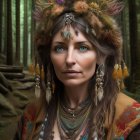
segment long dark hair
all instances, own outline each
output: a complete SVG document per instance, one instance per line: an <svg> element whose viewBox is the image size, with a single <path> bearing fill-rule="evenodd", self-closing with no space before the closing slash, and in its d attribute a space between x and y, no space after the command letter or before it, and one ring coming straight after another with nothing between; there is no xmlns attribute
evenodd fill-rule
<svg viewBox="0 0 140 140"><path fill-rule="evenodd" d="M75 13L70 13L73 14L76 20L76 22L74 22L70 25L76 30L77 29L81 31L90 42L92 43L96 50L97 54L97 59L104 58L103 62L105 66L104 87L104 96L101 102L99 102L97 106L96 106L94 102L95 94L94 88L95 86L95 73L89 83L89 86L88 91L93 103L93 105L90 122L90 127L89 139L91 139L93 133L96 127L96 129L98 133L98 135L102 135L103 127L105 120L108 120L108 123L112 123L110 122L113 121L113 118L115 110L115 103L117 95L119 92L119 90L116 82L111 75L113 71L115 63L120 59L120 49L115 47L115 46L106 40L101 38L92 33L92 29L91 27L86 20L86 17L79 15ZM56 117L58 96L61 92L63 89L63 85L58 79L55 74L51 61L50 56L50 51L52 40L54 36L64 25L64 15L66 14L62 14L58 17L57 17L53 23L52 29L49 29L50 33L48 35L48 29L45 28L45 23L43 29L40 25L37 31L36 40L38 54L40 63L44 65L44 70L46 71L45 80L46 82L47 80L47 74L49 70L49 72L51 76L52 81L54 81L55 86L55 90L52 98L49 104L46 104L46 108L48 116L48 124L45 129L45 136L47 140L50 135L53 128ZM117 29L120 34L120 29L116 26L116 31ZM89 32L86 31L86 27L90 28ZM44 87L42 85L42 91L45 91ZM97 69L99 64L97 64L96 71ZM43 97L45 94L44 92ZM98 23L95 24L98 25ZM111 120L109 119L112 118Z"/></svg>

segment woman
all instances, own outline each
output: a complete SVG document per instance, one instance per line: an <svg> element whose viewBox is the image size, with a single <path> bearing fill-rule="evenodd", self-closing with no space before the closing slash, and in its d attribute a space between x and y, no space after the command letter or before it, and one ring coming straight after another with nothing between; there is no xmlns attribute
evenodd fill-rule
<svg viewBox="0 0 140 140"><path fill-rule="evenodd" d="M116 1L100 1L97 3L90 0L88 1L81 0L70 1L58 0L54 1L50 0L46 2L37 1L35 16L39 24L36 39L38 54L37 60L39 64L36 65L36 82L35 93L39 99L33 104L28 106L26 111L19 126L20 132L15 136L22 140L26 139L53 140L92 140L90 139L99 140L122 140L124 139L131 140L140 136L140 106L137 102L120 92L123 83L123 79L128 75L126 66L122 58L121 50L122 48L122 39L121 32L115 21L110 15L116 15L122 10L122 3Z"/></svg>

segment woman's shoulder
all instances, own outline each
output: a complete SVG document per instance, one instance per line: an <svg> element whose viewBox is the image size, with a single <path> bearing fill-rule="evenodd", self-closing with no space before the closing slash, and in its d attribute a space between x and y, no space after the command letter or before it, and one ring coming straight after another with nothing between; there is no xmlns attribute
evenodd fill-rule
<svg viewBox="0 0 140 140"><path fill-rule="evenodd" d="M137 101L136 101L132 98L123 93L119 93L116 100L115 106L116 110L115 119L118 119L120 115L125 111L123 110L127 110L125 109L129 107L127 106L131 106L135 103L137 103Z"/></svg>
<svg viewBox="0 0 140 140"><path fill-rule="evenodd" d="M124 139L127 138L127 137L131 132L140 122L140 103L139 103L130 97L122 93L120 93L117 98L115 106L116 108L114 122L114 130L116 137L123 137Z"/></svg>

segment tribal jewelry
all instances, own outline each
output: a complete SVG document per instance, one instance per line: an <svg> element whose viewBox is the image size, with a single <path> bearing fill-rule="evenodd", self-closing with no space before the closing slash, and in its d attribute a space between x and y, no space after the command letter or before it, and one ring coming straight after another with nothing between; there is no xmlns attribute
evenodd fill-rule
<svg viewBox="0 0 140 140"><path fill-rule="evenodd" d="M48 123L47 124L48 118L48 116L46 116L43 123L42 123L41 127L41 131L40 131L38 140L44 140L44 138L45 128ZM84 131L80 137L80 140L88 140L88 138L89 130L88 125L87 125ZM54 136L54 132L52 131L49 138L46 139L48 140L53 140ZM62 140L64 140L63 138ZM70 140L72 140L71 138Z"/></svg>
<svg viewBox="0 0 140 140"><path fill-rule="evenodd" d="M64 139L75 140L77 138L85 126L87 126L89 121L89 117L91 110L91 105L92 107L91 101L88 97L88 99L82 103L75 109L71 108L59 101L58 103L57 118L57 122L60 135L61 139L66 140ZM82 139L82 136L81 137Z"/></svg>
<svg viewBox="0 0 140 140"><path fill-rule="evenodd" d="M95 104L97 107L98 101L100 102L103 98L104 94L104 89L103 88L104 84L104 80L105 68L104 64L100 65L99 65L96 72L96 76L95 91Z"/></svg>
<svg viewBox="0 0 140 140"><path fill-rule="evenodd" d="M82 27L86 29L86 33L89 33L89 27L88 26L84 26L83 24L79 22L75 19L73 14L69 13L66 13L64 17L64 24L65 24L63 28L64 28L62 32L61 31L61 35L64 39L68 39L68 40L72 38L71 31L70 33L70 28L73 23L77 23L81 25ZM93 35L95 35L95 31L96 30L92 29Z"/></svg>
<svg viewBox="0 0 140 140"><path fill-rule="evenodd" d="M58 107L62 111L64 111L68 113L69 114L64 114L60 116L60 112L58 109L57 116L57 121L58 129L60 134L61 140L75 140L78 136L80 137L79 140L88 140L89 136L89 122L90 118L89 118L92 105L89 99L88 99L82 103L77 107L79 108L73 109L69 108L65 108L66 106L59 102ZM43 140L45 139L44 135L45 131L45 128L48 124L48 115L46 115L46 116L43 123L41 127L41 132L40 130L39 139L37 140ZM96 128L92 136L94 140L98 140L98 138L96 130ZM54 136L54 134L53 130L47 139L48 140L53 140ZM83 133L80 135L81 131ZM78 119L78 123L77 121ZM61 125L62 123L62 127Z"/></svg>
<svg viewBox="0 0 140 140"><path fill-rule="evenodd" d="M68 41L71 37L72 39L72 36L70 30L71 23L74 21L74 16L70 13L66 13L64 17L64 25L65 23L63 31L62 30L61 35L64 39L68 39Z"/></svg>

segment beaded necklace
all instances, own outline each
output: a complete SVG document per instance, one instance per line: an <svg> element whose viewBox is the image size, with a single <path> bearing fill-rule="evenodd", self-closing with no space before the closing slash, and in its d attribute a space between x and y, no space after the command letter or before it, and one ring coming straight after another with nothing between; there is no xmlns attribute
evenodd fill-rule
<svg viewBox="0 0 140 140"><path fill-rule="evenodd" d="M89 131L88 127L89 117L91 110L91 106L92 106L91 102L88 97L88 99L80 104L76 109L70 108L69 108L61 102L60 101L58 102L57 117L57 121L58 129L60 134L61 140L75 140L84 128L84 130L81 135L80 138L80 140L88 140L88 131ZM44 140L44 133L46 125L47 125L48 115L46 115L45 119L41 127L41 132L40 130L39 139L37 140ZM53 140L53 132L50 137L49 140Z"/></svg>
<svg viewBox="0 0 140 140"><path fill-rule="evenodd" d="M37 140L44 140L44 137L45 127L47 124L47 116L46 116L44 121L41 127L41 130L39 135L39 139ZM88 129L89 131L88 126L84 131L82 135L80 136L80 140L88 140L88 131L89 133ZM47 139L49 140L53 140L53 136L54 134L53 131L51 135L49 136L52 136ZM61 140L65 140L63 139L61 138ZM97 140L96 138L95 140Z"/></svg>
<svg viewBox="0 0 140 140"><path fill-rule="evenodd" d="M58 102L57 119L57 123L61 139L66 140L64 139L71 140L75 140L81 132L86 125L87 127L89 120L89 115L91 111L91 101L89 98L83 102L82 103L77 106L79 107L73 108L75 109L69 107L67 103L65 105L64 103L66 102Z"/></svg>

